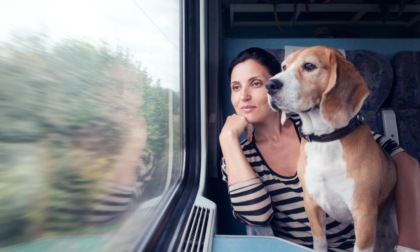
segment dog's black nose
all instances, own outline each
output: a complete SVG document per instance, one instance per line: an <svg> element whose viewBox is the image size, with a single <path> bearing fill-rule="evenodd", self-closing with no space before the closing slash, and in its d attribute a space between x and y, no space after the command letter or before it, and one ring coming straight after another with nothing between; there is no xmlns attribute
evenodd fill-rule
<svg viewBox="0 0 420 252"><path fill-rule="evenodd" d="M276 79L269 79L271 80L267 81L266 86L269 94L272 95L278 91L278 90L282 88L283 84L283 83Z"/></svg>

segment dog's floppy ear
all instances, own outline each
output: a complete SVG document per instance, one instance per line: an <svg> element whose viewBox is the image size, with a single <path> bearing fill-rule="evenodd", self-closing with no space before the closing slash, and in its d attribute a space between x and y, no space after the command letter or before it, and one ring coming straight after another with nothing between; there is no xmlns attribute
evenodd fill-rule
<svg viewBox="0 0 420 252"><path fill-rule="evenodd" d="M320 110L323 120L334 128L341 128L347 125L351 118L355 116L360 109L369 92L368 87L363 78L353 64L346 60L340 52L334 50L330 55L331 73L328 85L323 94L320 106Z"/></svg>

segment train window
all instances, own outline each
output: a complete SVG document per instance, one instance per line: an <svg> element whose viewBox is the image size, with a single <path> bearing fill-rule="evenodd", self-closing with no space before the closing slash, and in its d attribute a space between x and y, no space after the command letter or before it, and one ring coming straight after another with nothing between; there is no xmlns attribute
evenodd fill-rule
<svg viewBox="0 0 420 252"><path fill-rule="evenodd" d="M149 236L180 183L183 174L182 161L181 64L181 6L178 0L106 0L81 0L65 1L43 0L6 0L0 2L0 98L0 249L15 251L55 251L59 250L82 251L100 250L123 251L132 249L141 237Z"/></svg>

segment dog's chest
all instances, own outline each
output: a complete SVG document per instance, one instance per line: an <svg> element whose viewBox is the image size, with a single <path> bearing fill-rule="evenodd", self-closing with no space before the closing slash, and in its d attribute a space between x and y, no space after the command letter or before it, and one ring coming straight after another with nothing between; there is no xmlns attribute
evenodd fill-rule
<svg viewBox="0 0 420 252"><path fill-rule="evenodd" d="M310 194L322 209L335 219L342 222L351 222L352 220L351 215L349 210L352 206L352 202L354 186L354 181L347 176L347 169L345 161L343 159L343 149L339 140L326 143L310 142L306 143L304 149L307 159L306 167L304 177L308 193Z"/></svg>

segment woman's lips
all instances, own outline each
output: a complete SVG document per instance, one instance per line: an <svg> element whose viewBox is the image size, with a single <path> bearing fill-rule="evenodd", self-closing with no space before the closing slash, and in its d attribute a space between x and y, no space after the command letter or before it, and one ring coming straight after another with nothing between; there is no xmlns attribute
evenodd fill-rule
<svg viewBox="0 0 420 252"><path fill-rule="evenodd" d="M249 112L250 112L256 108L255 106L245 106L241 107L241 110L246 113Z"/></svg>

